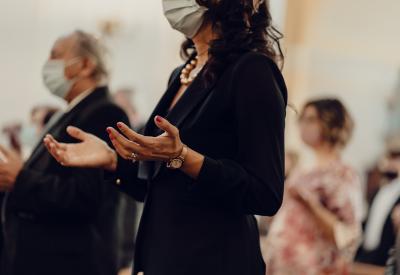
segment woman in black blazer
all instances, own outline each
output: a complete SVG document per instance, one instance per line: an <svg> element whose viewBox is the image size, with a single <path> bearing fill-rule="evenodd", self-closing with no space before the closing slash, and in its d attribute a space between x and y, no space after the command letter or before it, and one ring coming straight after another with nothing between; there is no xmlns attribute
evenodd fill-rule
<svg viewBox="0 0 400 275"><path fill-rule="evenodd" d="M164 12L172 26L191 38L184 43L183 52L189 54L185 65L178 68L171 75L168 88L155 109L142 135L135 132L122 123L118 123L116 128L108 128L115 150L110 148L97 138L76 128L69 127L67 131L81 143L74 144L61 144L48 135L44 141L52 155L64 166L103 167L113 172L116 177L115 184L122 190L138 200L144 201L145 205L137 240L134 275L141 271L149 275L265 275L265 266L260 252L257 225L254 215L273 216L281 206L284 181L284 130L287 93L284 80L276 64L281 55L279 48L279 34L272 26L267 3L261 0L178 1L164 0Z"/></svg>

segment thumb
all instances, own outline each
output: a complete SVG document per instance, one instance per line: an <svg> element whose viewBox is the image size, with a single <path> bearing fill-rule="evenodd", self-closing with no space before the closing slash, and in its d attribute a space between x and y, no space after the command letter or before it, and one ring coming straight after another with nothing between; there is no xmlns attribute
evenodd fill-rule
<svg viewBox="0 0 400 275"><path fill-rule="evenodd" d="M168 121L160 116L156 116L154 120L155 120L155 125L156 123L157 127L166 132L170 135L173 136L177 136L179 133L178 129Z"/></svg>
<svg viewBox="0 0 400 275"><path fill-rule="evenodd" d="M76 127L72 126L68 126L67 129L67 133L72 137L77 139L81 141L85 141L88 137L89 134L88 134L80 129Z"/></svg>

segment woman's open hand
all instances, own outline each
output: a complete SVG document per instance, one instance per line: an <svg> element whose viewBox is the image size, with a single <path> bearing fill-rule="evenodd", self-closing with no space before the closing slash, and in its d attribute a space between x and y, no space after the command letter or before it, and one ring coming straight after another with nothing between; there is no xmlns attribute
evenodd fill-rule
<svg viewBox="0 0 400 275"><path fill-rule="evenodd" d="M180 155L184 146L180 139L179 130L165 119L157 115L154 120L157 127L165 132L159 136L155 137L141 135L129 128L126 124L119 122L117 125L119 131L111 127L107 128L111 140L117 152L122 158L127 159L146 161L152 160L167 161Z"/></svg>
<svg viewBox="0 0 400 275"><path fill-rule="evenodd" d="M50 154L63 166L75 167L98 168L114 171L116 169L117 161L117 157L115 151L110 148L103 140L91 134L85 132L75 127L70 126L66 129L69 135L81 141L80 143L75 143L67 144L58 142L54 137L49 134L44 138L44 143Z"/></svg>

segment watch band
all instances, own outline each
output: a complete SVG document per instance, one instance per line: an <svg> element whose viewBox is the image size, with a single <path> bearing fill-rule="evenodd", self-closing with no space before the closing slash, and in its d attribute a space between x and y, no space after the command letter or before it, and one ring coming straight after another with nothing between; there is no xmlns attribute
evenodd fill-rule
<svg viewBox="0 0 400 275"><path fill-rule="evenodd" d="M183 163L185 160L188 152L188 148L184 143L181 155L179 157L182 161Z"/></svg>
<svg viewBox="0 0 400 275"><path fill-rule="evenodd" d="M179 156L171 159L167 162L167 168L174 169L178 169L182 167L185 161L186 156L188 152L188 147L185 145L184 144L181 152ZM177 165L178 164L180 165Z"/></svg>

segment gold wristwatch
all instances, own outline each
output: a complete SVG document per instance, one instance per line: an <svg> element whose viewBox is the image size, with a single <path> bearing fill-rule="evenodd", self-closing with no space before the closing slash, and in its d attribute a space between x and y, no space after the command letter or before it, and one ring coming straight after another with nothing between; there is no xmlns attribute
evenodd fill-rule
<svg viewBox="0 0 400 275"><path fill-rule="evenodd" d="M167 163L167 168L174 170L179 169L183 166L188 150L187 146L185 145L183 145L183 148L181 153L178 157L170 159Z"/></svg>

